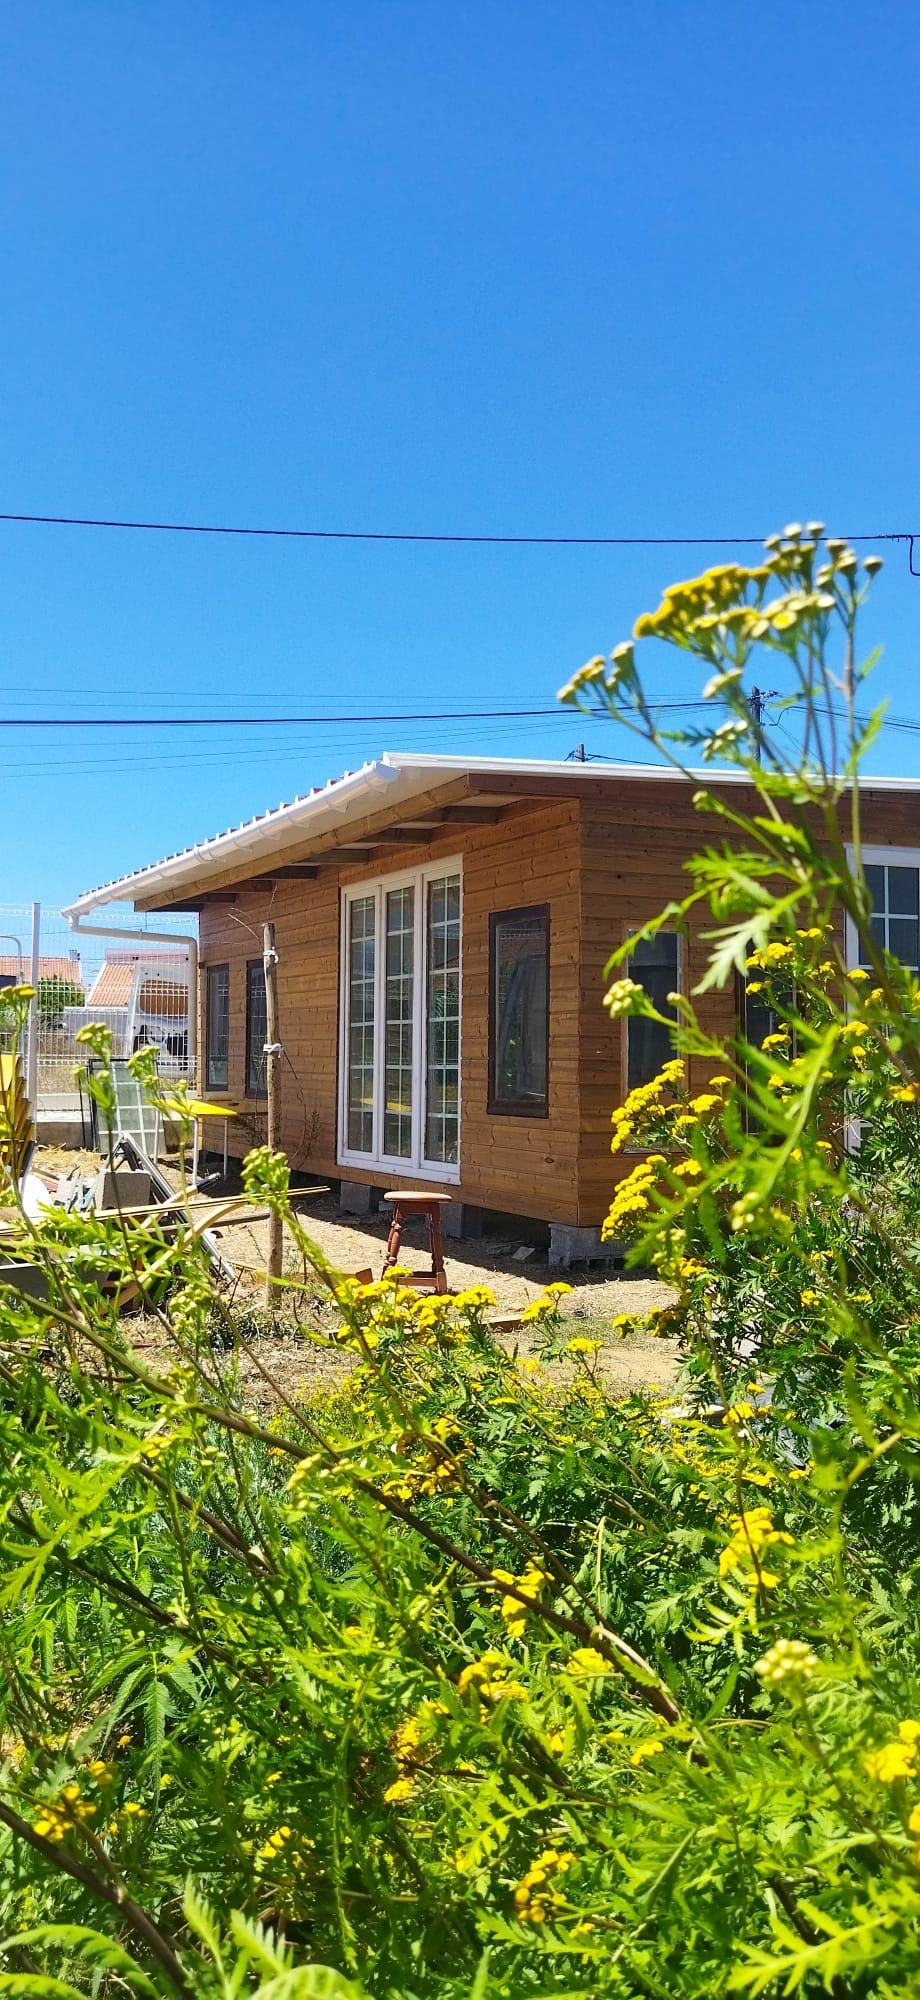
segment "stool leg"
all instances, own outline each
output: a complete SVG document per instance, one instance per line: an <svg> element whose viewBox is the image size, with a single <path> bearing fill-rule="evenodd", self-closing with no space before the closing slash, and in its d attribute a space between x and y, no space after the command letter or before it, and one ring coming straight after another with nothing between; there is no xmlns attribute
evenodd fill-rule
<svg viewBox="0 0 920 2000"><path fill-rule="evenodd" d="M384 1272L398 1262L400 1248L403 1219L402 1210L397 1206L394 1211L388 1235L386 1251L383 1267Z"/></svg>
<svg viewBox="0 0 920 2000"><path fill-rule="evenodd" d="M440 1208L436 1206L428 1212L429 1228L429 1236L432 1258L432 1271L435 1278L437 1292L446 1293L447 1285L441 1229Z"/></svg>

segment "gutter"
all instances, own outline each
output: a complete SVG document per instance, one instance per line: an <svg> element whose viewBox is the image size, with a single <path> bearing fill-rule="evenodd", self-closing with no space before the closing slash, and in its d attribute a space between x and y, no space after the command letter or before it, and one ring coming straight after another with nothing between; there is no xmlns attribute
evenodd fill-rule
<svg viewBox="0 0 920 2000"><path fill-rule="evenodd" d="M128 901L133 895L154 893L172 886L180 888L185 877L197 875L202 865L216 865L250 849L259 850L269 829L273 839L288 833L293 842L306 826L306 838L309 834L309 820L324 814L339 820L348 814L355 797L384 790L400 776L399 766L378 760L304 799L300 799L160 862L87 892L62 912L75 929L85 915L114 900Z"/></svg>

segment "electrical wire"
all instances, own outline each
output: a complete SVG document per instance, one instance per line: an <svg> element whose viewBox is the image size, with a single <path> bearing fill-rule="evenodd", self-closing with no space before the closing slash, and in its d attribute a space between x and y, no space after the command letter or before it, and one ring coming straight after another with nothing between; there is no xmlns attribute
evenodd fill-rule
<svg viewBox="0 0 920 2000"><path fill-rule="evenodd" d="M764 546L765 537L754 535L618 535L518 535L487 533L443 533L390 530L273 527L98 517L81 517L20 512L0 512L0 522L19 524L194 535L318 541L507 546L694 547L733 547ZM920 532L903 530L846 536L849 543L912 542Z"/></svg>
<svg viewBox="0 0 920 2000"><path fill-rule="evenodd" d="M281 727L366 726L370 725L468 722L546 719L571 719L566 710L554 704L546 707L439 711L396 711L362 714L245 715L147 716L0 716L0 728L21 729L131 729L238 727L265 728ZM661 702L649 705L682 708L704 706L703 700L691 702Z"/></svg>

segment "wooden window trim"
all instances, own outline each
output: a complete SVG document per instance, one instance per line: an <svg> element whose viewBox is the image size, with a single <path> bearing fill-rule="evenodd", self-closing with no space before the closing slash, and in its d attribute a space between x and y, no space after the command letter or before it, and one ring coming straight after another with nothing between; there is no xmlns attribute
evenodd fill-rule
<svg viewBox="0 0 920 2000"><path fill-rule="evenodd" d="M550 959L550 905L542 904L514 908L489 913L488 994L488 1085L487 1110L489 1115L541 1119L548 1119L550 1114L549 1090L550 1086L550 1010L551 988ZM544 923L546 944L545 1087L542 1101L497 1098L494 1088L497 1029L495 979L497 934L499 925L537 918Z"/></svg>
<svg viewBox="0 0 920 2000"><path fill-rule="evenodd" d="M220 961L205 966L205 1005L204 1009L205 1029L205 1087L209 1092L224 1093L229 1092L230 1024L230 966L228 961ZM225 1060L226 1078L222 1084L213 1082L210 1075L211 1061L211 1012L210 997L212 976L222 972L226 974L227 984L227 1043Z"/></svg>
<svg viewBox="0 0 920 2000"><path fill-rule="evenodd" d="M251 975L254 970L260 971L264 975L264 965L262 957L246 960L246 1026L244 1050L244 1099L260 1102L267 1098L267 1084L260 1089L251 1087L250 1076L251 1006Z"/></svg>

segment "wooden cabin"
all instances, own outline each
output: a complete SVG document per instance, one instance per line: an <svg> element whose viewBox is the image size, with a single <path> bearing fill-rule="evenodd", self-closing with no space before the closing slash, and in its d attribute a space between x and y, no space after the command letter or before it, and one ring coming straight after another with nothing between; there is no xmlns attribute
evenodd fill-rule
<svg viewBox="0 0 920 2000"><path fill-rule="evenodd" d="M293 1168L332 1179L349 1195L399 1184L452 1192L466 1210L496 1211L593 1232L606 1212L613 1183L634 1161L610 1156L610 1113L632 1085L655 1072L669 1052L665 1031L645 1021L610 1021L603 1007L605 961L619 942L688 886L682 864L721 828L692 808L692 785L663 767L391 754L304 797L79 898L69 912L76 923L116 900L149 912L198 911L200 966L197 1036L200 1091L240 1114L229 1125L229 1151L240 1155L265 1138L265 999L261 926L274 922L278 955L283 1143ZM878 923L907 962L920 962L920 788L908 781L872 779L863 793L863 827L878 884ZM707 946L693 933L663 936L629 967L661 996L696 985ZM737 996L724 989L704 997L712 1027L730 1027ZM709 789L738 788L734 776L705 774Z"/></svg>

